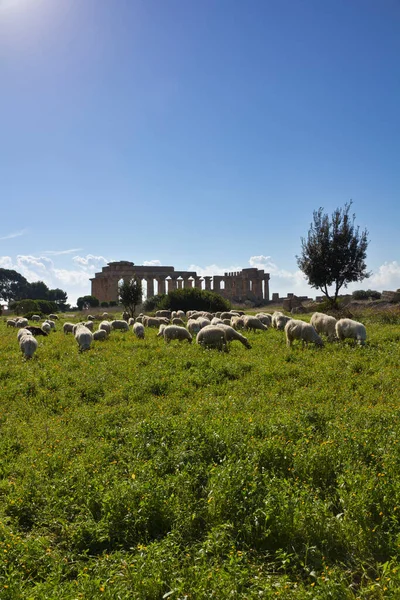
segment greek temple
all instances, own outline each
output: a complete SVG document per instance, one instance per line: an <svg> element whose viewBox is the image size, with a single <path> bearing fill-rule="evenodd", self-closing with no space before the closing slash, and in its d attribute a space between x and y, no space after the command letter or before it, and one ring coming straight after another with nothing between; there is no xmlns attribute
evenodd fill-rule
<svg viewBox="0 0 400 600"><path fill-rule="evenodd" d="M91 279L91 293L100 301L118 301L118 285L121 280L128 281L137 276L144 284L143 288L147 290L147 298L157 294L163 294L177 289L190 288L194 287L200 289L213 291L234 302L242 303L247 300L257 303L269 302L269 283L270 275L262 270L254 268L249 268L234 272L228 272L223 275L205 276L199 276L193 271L175 271L174 267L168 266L140 266L128 261L119 261L109 263Z"/></svg>

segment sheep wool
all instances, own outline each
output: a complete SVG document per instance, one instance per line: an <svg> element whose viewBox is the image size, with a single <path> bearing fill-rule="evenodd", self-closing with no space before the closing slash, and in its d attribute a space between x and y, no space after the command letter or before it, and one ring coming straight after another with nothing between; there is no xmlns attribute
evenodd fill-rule
<svg viewBox="0 0 400 600"><path fill-rule="evenodd" d="M133 332L139 340L140 339L144 339L145 337L145 330L143 324L139 322L135 322L133 325Z"/></svg>
<svg viewBox="0 0 400 600"><path fill-rule="evenodd" d="M166 343L168 343L173 340L177 340L181 341L188 340L190 344L192 341L192 337L188 330L184 327L177 325L169 325L164 327L162 331L158 335L162 334Z"/></svg>
<svg viewBox="0 0 400 600"><path fill-rule="evenodd" d="M337 321L335 329L337 337L341 340L348 338L356 340L359 345L364 345L367 337L366 330L365 326L361 323L348 318L344 318Z"/></svg>
<svg viewBox="0 0 400 600"><path fill-rule="evenodd" d="M99 329L93 333L93 340L102 341L106 340L108 335L106 331L103 329Z"/></svg>
<svg viewBox="0 0 400 600"><path fill-rule="evenodd" d="M257 331L255 330L267 330L268 326L264 325L259 319L254 316L246 315L243 319L245 329Z"/></svg>
<svg viewBox="0 0 400 600"><path fill-rule="evenodd" d="M323 334L327 335L328 339L332 342L336 337L336 326L337 320L333 317L324 313L314 312L311 318L310 323L315 329L319 334Z"/></svg>
<svg viewBox="0 0 400 600"><path fill-rule="evenodd" d="M285 326L285 331L287 344L290 348L294 340L300 340L304 343L313 343L318 346L322 347L324 345L322 340L316 331L313 326L306 322L300 320L290 319Z"/></svg>
<svg viewBox="0 0 400 600"><path fill-rule="evenodd" d="M112 329L115 330L129 331L129 329L128 322L125 320L112 320L110 324Z"/></svg>
<svg viewBox="0 0 400 600"><path fill-rule="evenodd" d="M225 332L226 340L227 342L238 341L248 349L251 349L251 345L246 337L241 334L232 327L224 323L219 323L217 326L221 328Z"/></svg>
<svg viewBox="0 0 400 600"><path fill-rule="evenodd" d="M29 335L25 334L19 339L19 344L20 348L26 359L32 358L36 350L37 350L38 344L37 340L36 340L29 331Z"/></svg>
<svg viewBox="0 0 400 600"><path fill-rule="evenodd" d="M91 331L84 325L78 325L75 331L75 338L79 346L79 350L81 351L89 350L93 339L93 335Z"/></svg>
<svg viewBox="0 0 400 600"><path fill-rule="evenodd" d="M208 325L200 330L196 337L196 343L206 348L214 348L220 350L227 350L227 343L226 334L224 329L218 326Z"/></svg>

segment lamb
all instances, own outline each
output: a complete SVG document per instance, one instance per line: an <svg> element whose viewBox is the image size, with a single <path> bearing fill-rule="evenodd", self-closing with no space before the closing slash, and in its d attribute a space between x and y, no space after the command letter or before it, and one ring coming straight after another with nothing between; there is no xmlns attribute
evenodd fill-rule
<svg viewBox="0 0 400 600"><path fill-rule="evenodd" d="M315 329L319 334L324 334L328 336L328 341L333 341L336 337L336 328L335 328L337 321L333 316L330 316L323 313L315 312L311 318L310 323Z"/></svg>
<svg viewBox="0 0 400 600"><path fill-rule="evenodd" d="M125 320L114 320L110 322L111 328L112 329L118 329L124 331L128 331L129 329L128 322Z"/></svg>
<svg viewBox="0 0 400 600"><path fill-rule="evenodd" d="M70 322L65 322L63 325L63 330L64 334L71 333L73 332L74 324Z"/></svg>
<svg viewBox="0 0 400 600"><path fill-rule="evenodd" d="M291 317L289 317L278 311L273 313L272 318L272 326L277 329L280 330L284 330L284 329L286 325L291 319Z"/></svg>
<svg viewBox="0 0 400 600"><path fill-rule="evenodd" d="M19 340L19 344L20 348L26 359L31 359L38 346L38 342L29 331L29 335L24 333Z"/></svg>
<svg viewBox="0 0 400 600"><path fill-rule="evenodd" d="M37 335L42 336L46 336L49 334L46 332L41 328L36 326L31 326L29 325L24 328L31 332L31 334L37 336Z"/></svg>
<svg viewBox="0 0 400 600"><path fill-rule="evenodd" d="M89 350L93 339L93 333L84 325L80 324L76 327L75 334L75 338L79 346L79 351L81 352L87 350Z"/></svg>
<svg viewBox="0 0 400 600"><path fill-rule="evenodd" d="M44 332L49 333L51 331L51 327L49 323L45 321L46 322L43 322L41 327Z"/></svg>
<svg viewBox="0 0 400 600"><path fill-rule="evenodd" d="M301 340L303 344L311 342L320 347L324 345L322 340L312 325L304 321L294 319L290 319L286 324L284 329L286 336L287 345L291 347L293 340Z"/></svg>
<svg viewBox="0 0 400 600"><path fill-rule="evenodd" d="M227 342L236 341L238 341L242 343L246 348L251 349L251 345L245 336L242 335L232 327L226 324L222 323L216 325L221 328L225 333Z"/></svg>
<svg viewBox="0 0 400 600"><path fill-rule="evenodd" d="M257 331L255 330L267 330L268 328L267 326L262 323L259 319L253 316L252 316L247 315L243 317L244 327L245 329Z"/></svg>
<svg viewBox="0 0 400 600"><path fill-rule="evenodd" d="M365 326L361 323L348 318L344 318L337 321L335 328L337 337L341 340L347 338L356 339L359 345L364 345L366 340L366 330Z"/></svg>
<svg viewBox="0 0 400 600"><path fill-rule="evenodd" d="M35 314L31 316L31 320L34 321L38 322L39 320L40 322L40 315L37 315Z"/></svg>
<svg viewBox="0 0 400 600"><path fill-rule="evenodd" d="M140 339L144 339L145 335L145 331L144 327L142 323L137 322L133 324L133 332L139 340Z"/></svg>
<svg viewBox="0 0 400 600"><path fill-rule="evenodd" d="M200 330L196 337L196 343L206 348L215 348L219 350L227 351L227 344L226 333L224 329L218 326L208 325Z"/></svg>
<svg viewBox="0 0 400 600"><path fill-rule="evenodd" d="M103 341L106 340L108 336L107 332L103 329L99 329L93 333L93 340Z"/></svg>
<svg viewBox="0 0 400 600"><path fill-rule="evenodd" d="M99 329L102 330L106 331L108 336L111 332L111 325L108 321L104 320L99 325Z"/></svg>
<svg viewBox="0 0 400 600"><path fill-rule="evenodd" d="M163 327L162 331L159 331L158 336L163 336L166 343L168 343L172 340L176 339L180 341L188 340L190 344L192 341L192 337L188 330L184 327L176 325L168 325Z"/></svg>

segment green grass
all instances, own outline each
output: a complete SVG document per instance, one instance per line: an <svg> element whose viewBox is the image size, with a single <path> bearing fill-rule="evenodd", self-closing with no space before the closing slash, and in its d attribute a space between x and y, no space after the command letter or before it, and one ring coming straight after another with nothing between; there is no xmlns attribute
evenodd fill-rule
<svg viewBox="0 0 400 600"><path fill-rule="evenodd" d="M137 340L132 333L113 332L108 341L94 343L90 351L80 354L74 338L59 331L39 340L39 350L31 361L25 361L18 348L15 331L0 321L0 599L130 598L139 600L219 598L278 598L359 599L400 598L400 324L367 316L368 342L364 348L348 343L325 344L325 349L286 347L283 332L271 331L248 334L252 350L234 342L226 354L175 341L167 346L154 330L146 330L146 340Z"/></svg>

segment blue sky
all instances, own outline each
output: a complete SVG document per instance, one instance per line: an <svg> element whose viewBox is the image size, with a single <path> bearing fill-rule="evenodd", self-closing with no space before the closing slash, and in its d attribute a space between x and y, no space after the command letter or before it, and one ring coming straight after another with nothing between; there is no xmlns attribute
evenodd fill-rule
<svg viewBox="0 0 400 600"><path fill-rule="evenodd" d="M30 280L43 280L50 286L67 290L70 303L90 291L89 278L110 260L129 260L141 265L149 261L210 275L255 265L271 273L270 292L316 295L298 272L296 259L311 222L313 211L321 206L329 213L352 198L357 225L369 231L368 267L374 275L348 289L400 289L400 59L400 3L396 0L247 0L0 0L0 203L0 266L18 270Z"/></svg>

